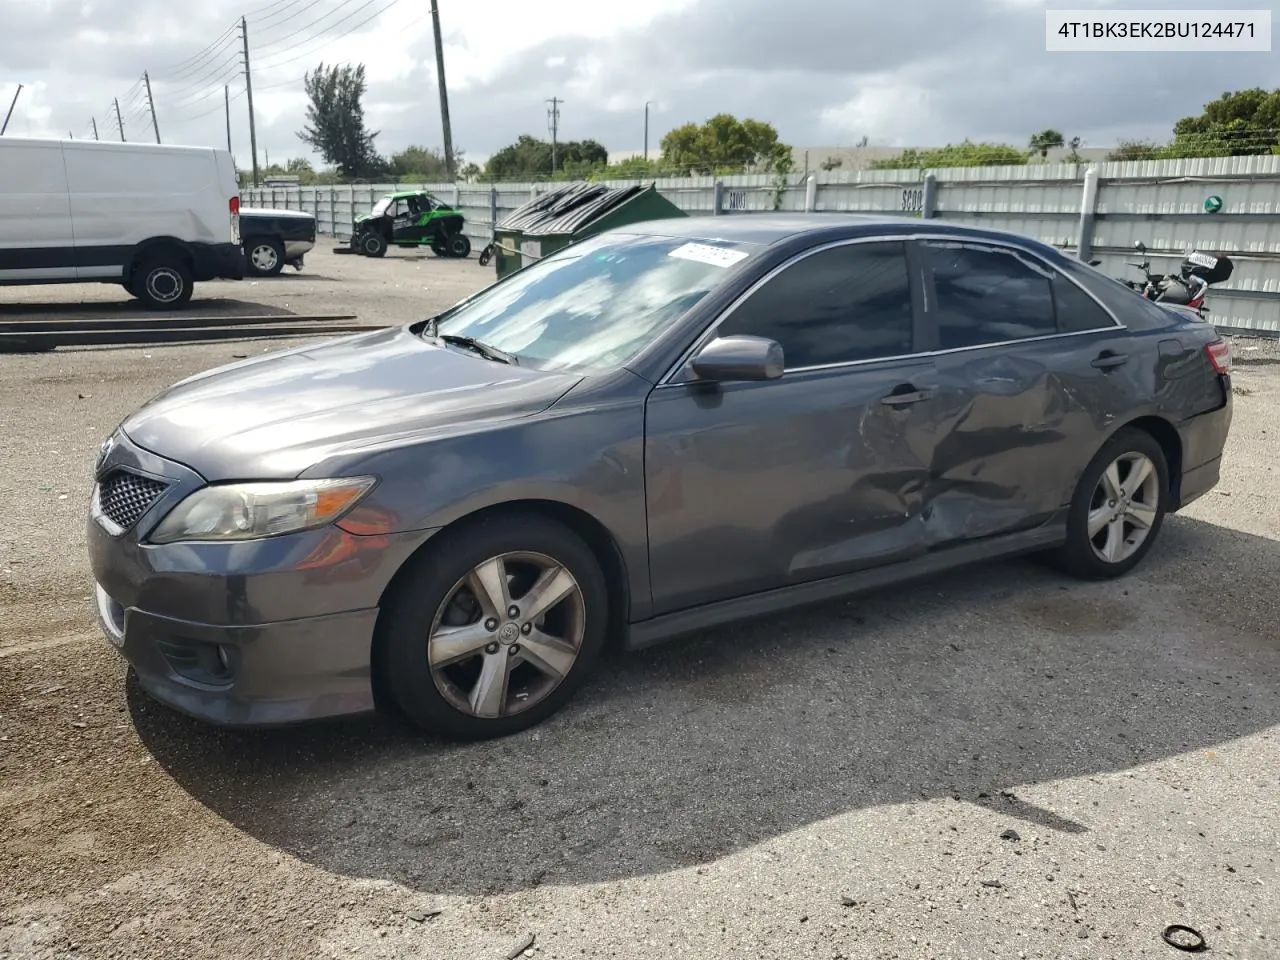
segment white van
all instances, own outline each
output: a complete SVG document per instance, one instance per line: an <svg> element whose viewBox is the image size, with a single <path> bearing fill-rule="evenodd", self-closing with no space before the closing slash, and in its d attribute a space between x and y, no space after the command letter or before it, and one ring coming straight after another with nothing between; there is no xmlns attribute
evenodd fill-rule
<svg viewBox="0 0 1280 960"><path fill-rule="evenodd" d="M238 184L230 152L207 148L78 140L4 138L0 139L0 285L96 281L118 283L149 307L161 309L183 306L190 299L194 282L218 278L243 279L246 261L240 244Z"/></svg>

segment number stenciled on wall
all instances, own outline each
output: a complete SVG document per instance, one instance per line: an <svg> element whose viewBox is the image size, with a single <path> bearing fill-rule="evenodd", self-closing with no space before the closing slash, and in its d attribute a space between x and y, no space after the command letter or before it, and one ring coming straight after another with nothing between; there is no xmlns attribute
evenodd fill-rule
<svg viewBox="0 0 1280 960"><path fill-rule="evenodd" d="M923 194L924 192L922 188L907 188L902 190L902 201L901 208L902 212L919 213L923 211Z"/></svg>
<svg viewBox="0 0 1280 960"><path fill-rule="evenodd" d="M730 210L740 210L744 211L750 209L748 199L748 195L746 190L727 190L725 193L725 209Z"/></svg>

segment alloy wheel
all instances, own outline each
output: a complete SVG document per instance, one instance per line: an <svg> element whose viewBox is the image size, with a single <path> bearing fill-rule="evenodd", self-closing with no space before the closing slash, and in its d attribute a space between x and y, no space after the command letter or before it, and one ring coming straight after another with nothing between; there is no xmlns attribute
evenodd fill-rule
<svg viewBox="0 0 1280 960"><path fill-rule="evenodd" d="M454 708L467 715L480 718L500 718L529 709L549 696L571 671L581 649L586 627L586 611L582 589L568 569L551 557L535 552L508 552L482 562L457 581L447 593L432 622L427 645L428 662L436 688Z"/></svg>
<svg viewBox="0 0 1280 960"><path fill-rule="evenodd" d="M258 244L251 251L251 261L256 269L263 272L268 272L275 269L279 261L276 249L270 244Z"/></svg>
<svg viewBox="0 0 1280 960"><path fill-rule="evenodd" d="M1088 516L1088 534L1094 554L1108 564L1122 563L1139 550L1149 535L1158 515L1160 489L1159 474L1153 461L1142 453L1128 452L1115 459L1102 473L1091 499Z"/></svg>

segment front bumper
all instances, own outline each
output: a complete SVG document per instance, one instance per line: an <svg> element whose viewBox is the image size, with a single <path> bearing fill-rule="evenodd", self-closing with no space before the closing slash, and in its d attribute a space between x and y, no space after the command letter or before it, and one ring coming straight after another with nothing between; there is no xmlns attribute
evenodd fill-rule
<svg viewBox="0 0 1280 960"><path fill-rule="evenodd" d="M201 720L223 726L278 725L371 711L375 706L370 678L370 653L377 609L280 622L242 626L211 625L162 617L119 604L98 585L98 612L104 632L133 668L143 689L159 702Z"/></svg>
<svg viewBox="0 0 1280 960"><path fill-rule="evenodd" d="M172 507L205 483L194 471L138 447L120 433L96 473L100 479L120 469L170 483L126 530L101 519L96 488L87 533L90 564L96 584L96 607L105 634L135 670L143 688L160 702L203 720L220 725L282 724L367 711L375 706L371 678L372 644L380 600L396 571L431 533L356 535L333 526L264 540L233 543L191 542L156 545L145 542L148 533Z"/></svg>

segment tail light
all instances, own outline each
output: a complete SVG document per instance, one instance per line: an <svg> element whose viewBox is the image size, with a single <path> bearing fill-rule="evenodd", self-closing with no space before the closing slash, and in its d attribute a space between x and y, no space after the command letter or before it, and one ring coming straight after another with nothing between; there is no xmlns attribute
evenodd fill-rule
<svg viewBox="0 0 1280 960"><path fill-rule="evenodd" d="M1230 343L1220 339L1205 345L1205 352L1216 373L1220 375L1230 374L1232 367L1232 356Z"/></svg>
<svg viewBox="0 0 1280 960"><path fill-rule="evenodd" d="M239 196L230 197L229 208L230 214L234 216L238 216L240 212L240 200Z"/></svg>

